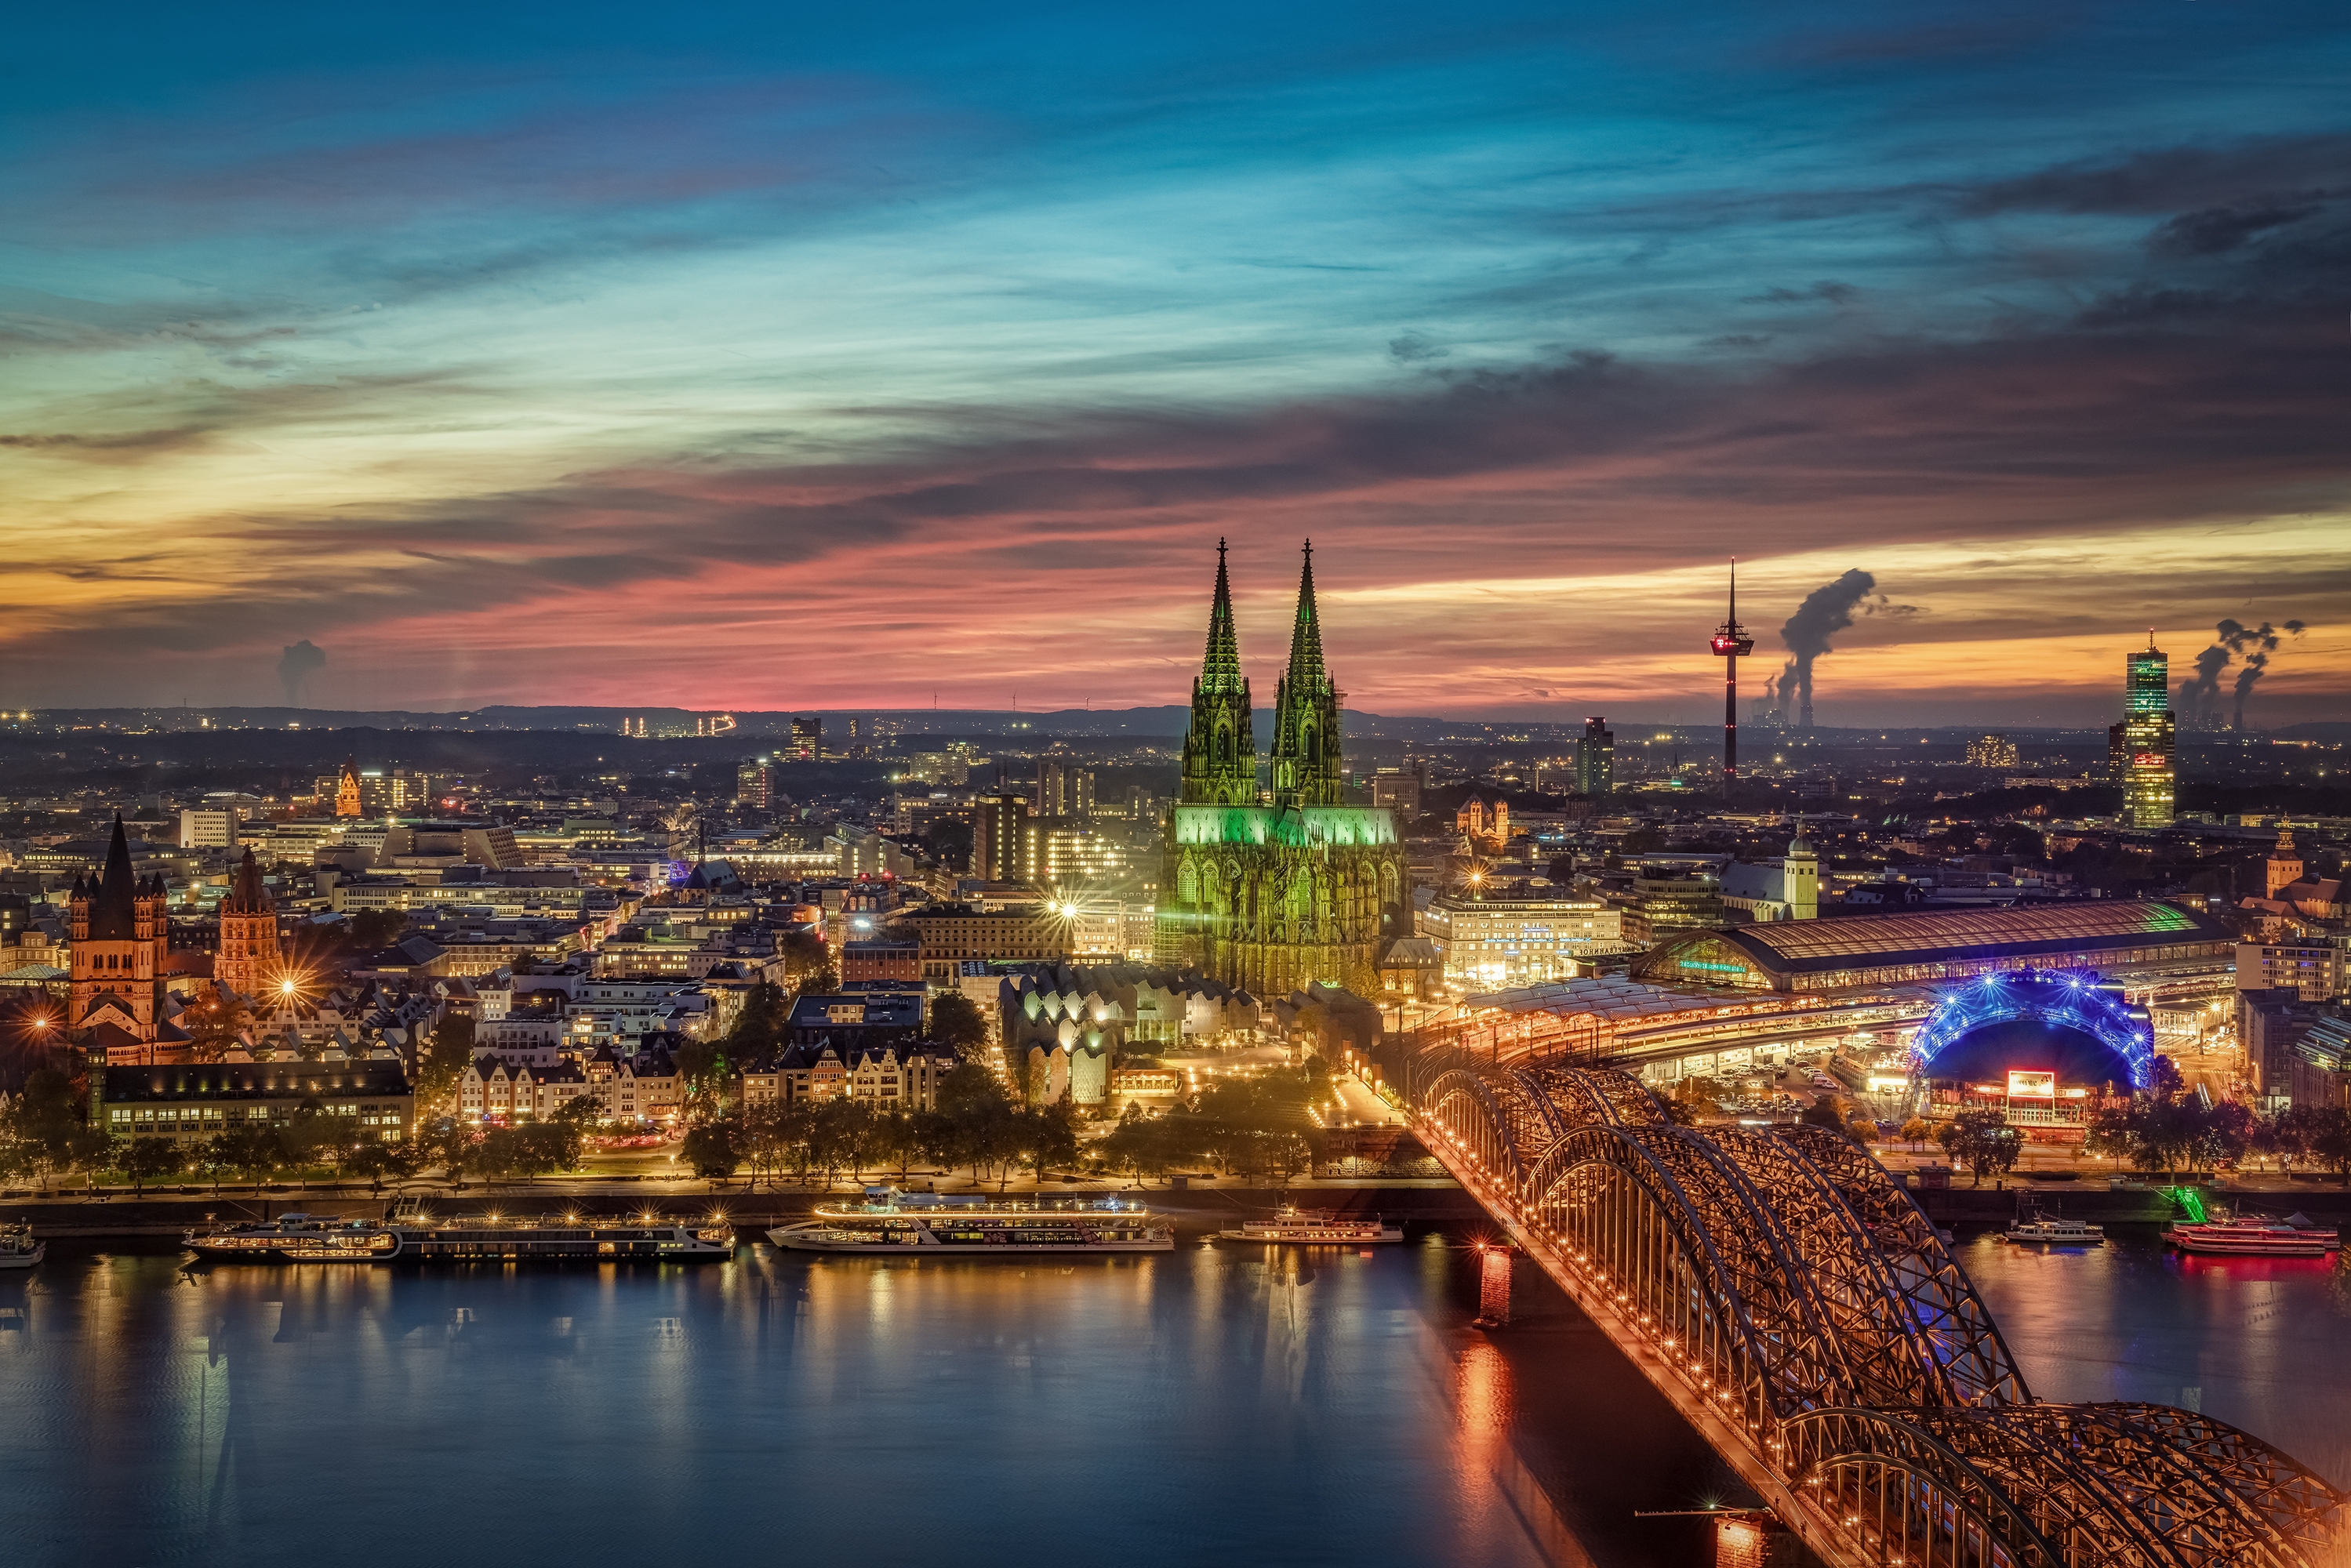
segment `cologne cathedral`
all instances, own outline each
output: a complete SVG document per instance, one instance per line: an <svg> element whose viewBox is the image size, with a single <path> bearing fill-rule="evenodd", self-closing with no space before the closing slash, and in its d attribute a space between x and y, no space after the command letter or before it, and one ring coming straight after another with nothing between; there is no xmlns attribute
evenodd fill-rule
<svg viewBox="0 0 2351 1568"><path fill-rule="evenodd" d="M1345 804L1343 781L1341 695L1325 668L1308 544L1286 671L1277 687L1270 795L1259 789L1249 683L1241 671L1222 540L1203 670L1196 683L1183 754L1181 792L1165 826L1155 953L1161 963L1196 967L1209 977L1263 998L1280 997L1317 980L1374 995L1377 963L1387 942L1412 930L1407 864L1389 810Z"/></svg>

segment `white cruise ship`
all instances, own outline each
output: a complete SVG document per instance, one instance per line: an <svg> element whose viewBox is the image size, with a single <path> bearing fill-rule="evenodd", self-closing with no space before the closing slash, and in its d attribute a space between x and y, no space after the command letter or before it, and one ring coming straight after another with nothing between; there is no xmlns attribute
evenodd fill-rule
<svg viewBox="0 0 2351 1568"><path fill-rule="evenodd" d="M1308 1210L1284 1204L1270 1216L1245 1219L1238 1228L1221 1230L1217 1234L1223 1239L1295 1245L1370 1245L1400 1243L1405 1239L1402 1226L1385 1222L1379 1217L1340 1216L1326 1210Z"/></svg>
<svg viewBox="0 0 2351 1568"><path fill-rule="evenodd" d="M995 1257L1048 1254L1169 1251L1175 1246L1172 1228L1155 1219L1144 1207L1118 1198L1034 1200L900 1193L893 1187L868 1188L863 1203L819 1205L809 1220L778 1226L767 1233L773 1245L789 1250Z"/></svg>

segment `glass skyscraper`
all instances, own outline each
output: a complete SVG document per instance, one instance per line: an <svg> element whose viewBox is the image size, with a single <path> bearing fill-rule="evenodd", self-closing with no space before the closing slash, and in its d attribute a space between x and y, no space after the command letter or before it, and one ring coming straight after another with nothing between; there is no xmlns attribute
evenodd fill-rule
<svg viewBox="0 0 2351 1568"><path fill-rule="evenodd" d="M2130 828L2155 829L2173 826L2176 812L2174 763L2175 721L2169 707L2167 655L2154 646L2152 631L2148 648L2126 655L2126 714L2122 722L2110 729L2110 750L2115 774L2123 789L2122 822Z"/></svg>

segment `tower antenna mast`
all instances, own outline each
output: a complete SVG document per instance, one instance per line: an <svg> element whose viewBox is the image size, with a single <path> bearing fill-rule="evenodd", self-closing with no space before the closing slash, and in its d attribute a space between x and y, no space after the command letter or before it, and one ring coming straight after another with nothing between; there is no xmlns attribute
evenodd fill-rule
<svg viewBox="0 0 2351 1568"><path fill-rule="evenodd" d="M1725 660L1726 678L1723 779L1725 807L1729 807L1735 793L1738 779L1736 713L1737 709L1736 667L1739 658L1752 653L1755 641L1738 622L1736 614L1736 558L1731 559L1729 616L1709 642L1710 652Z"/></svg>

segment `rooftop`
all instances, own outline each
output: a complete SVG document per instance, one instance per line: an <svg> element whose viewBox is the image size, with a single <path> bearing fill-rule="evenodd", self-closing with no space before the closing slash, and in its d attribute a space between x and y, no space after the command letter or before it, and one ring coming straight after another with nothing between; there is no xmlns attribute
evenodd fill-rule
<svg viewBox="0 0 2351 1568"><path fill-rule="evenodd" d="M1768 971L1797 973L1969 956L1977 954L2023 957L2042 954L2136 946L2152 939L2188 943L2234 943L2234 932L2205 915L2167 903L2113 900L2006 908L1833 916L1806 921L1760 923L1708 932L1709 936L1742 948Z"/></svg>

